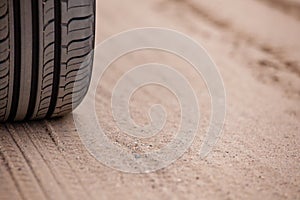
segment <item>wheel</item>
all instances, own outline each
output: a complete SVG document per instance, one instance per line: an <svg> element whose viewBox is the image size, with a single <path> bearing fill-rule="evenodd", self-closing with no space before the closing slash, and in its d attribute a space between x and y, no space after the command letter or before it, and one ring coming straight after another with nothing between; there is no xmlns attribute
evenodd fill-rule
<svg viewBox="0 0 300 200"><path fill-rule="evenodd" d="M90 83L93 61L93 53L95 33L95 0L0 0L0 122L31 120L62 116L70 112L79 105L87 92Z"/></svg>

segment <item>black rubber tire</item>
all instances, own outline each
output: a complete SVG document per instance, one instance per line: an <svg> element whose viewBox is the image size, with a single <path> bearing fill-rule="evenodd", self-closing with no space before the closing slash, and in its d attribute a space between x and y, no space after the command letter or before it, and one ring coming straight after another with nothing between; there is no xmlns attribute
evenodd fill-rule
<svg viewBox="0 0 300 200"><path fill-rule="evenodd" d="M62 116L72 111L83 99L88 89L91 77L93 61L93 55L95 32L95 0L0 0L0 122L11 121L18 121L40 119Z"/></svg>

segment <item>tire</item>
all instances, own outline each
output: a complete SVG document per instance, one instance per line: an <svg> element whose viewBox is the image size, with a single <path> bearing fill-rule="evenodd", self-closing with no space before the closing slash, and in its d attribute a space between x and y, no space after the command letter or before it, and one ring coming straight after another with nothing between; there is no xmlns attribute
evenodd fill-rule
<svg viewBox="0 0 300 200"><path fill-rule="evenodd" d="M62 116L70 112L79 105L87 92L90 83L93 61L93 55L95 32L95 0L0 0L0 122L31 120L49 118Z"/></svg>

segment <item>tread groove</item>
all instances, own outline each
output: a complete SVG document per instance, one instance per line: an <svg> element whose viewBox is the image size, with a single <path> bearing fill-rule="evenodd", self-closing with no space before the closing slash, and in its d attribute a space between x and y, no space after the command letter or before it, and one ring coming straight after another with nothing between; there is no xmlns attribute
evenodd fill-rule
<svg viewBox="0 0 300 200"><path fill-rule="evenodd" d="M54 21L55 25L55 49L54 62L53 81L52 93L50 103L49 109L46 116L48 119L52 115L55 109L57 101L59 89L59 84L61 65L61 32L62 34L61 25L61 1L59 0L54 0L54 11L55 17Z"/></svg>
<svg viewBox="0 0 300 200"><path fill-rule="evenodd" d="M39 78L38 79L39 69L39 42L40 38L39 33L39 2L35 0L31 0L32 8L32 49L33 47L32 54L32 70L31 87L29 104L26 117L25 116L25 120L27 120L31 118L33 114L36 102L37 94L37 89Z"/></svg>
<svg viewBox="0 0 300 200"><path fill-rule="evenodd" d="M20 92L20 82L21 62L21 26L20 5L20 0L13 0L13 7L14 27L14 74L13 93L12 98L11 109L10 114L8 119L9 121L13 121L16 115L18 107L18 103Z"/></svg>

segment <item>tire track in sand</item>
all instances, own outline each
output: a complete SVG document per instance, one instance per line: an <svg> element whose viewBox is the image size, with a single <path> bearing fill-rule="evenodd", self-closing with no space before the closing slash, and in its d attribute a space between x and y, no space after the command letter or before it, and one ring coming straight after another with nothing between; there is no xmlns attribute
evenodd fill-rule
<svg viewBox="0 0 300 200"><path fill-rule="evenodd" d="M44 193L33 172L29 162L25 157L13 136L13 135L17 135L16 131L11 127L13 126L8 124L3 127L1 131L1 153L8 170L12 177L15 183L16 187L20 192L20 196L25 199L46 199L46 195ZM22 148L27 144L21 144ZM23 133L18 133L21 135Z"/></svg>

